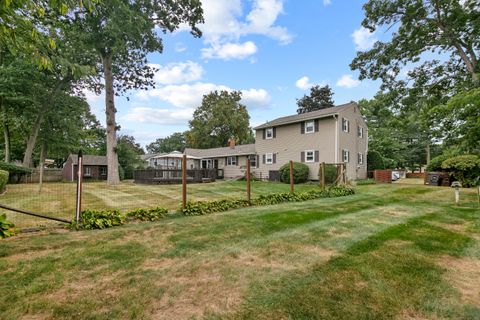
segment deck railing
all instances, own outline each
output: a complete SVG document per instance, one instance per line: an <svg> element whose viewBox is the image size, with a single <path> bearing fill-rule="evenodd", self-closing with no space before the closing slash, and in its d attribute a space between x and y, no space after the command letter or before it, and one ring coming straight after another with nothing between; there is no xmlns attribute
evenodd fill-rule
<svg viewBox="0 0 480 320"><path fill-rule="evenodd" d="M133 175L135 183L146 184L169 184L182 183L182 170L178 169L147 169L145 170L135 170ZM187 171L187 182L199 183L205 181L205 179L209 179L209 181L215 181L217 174L216 169L191 169Z"/></svg>

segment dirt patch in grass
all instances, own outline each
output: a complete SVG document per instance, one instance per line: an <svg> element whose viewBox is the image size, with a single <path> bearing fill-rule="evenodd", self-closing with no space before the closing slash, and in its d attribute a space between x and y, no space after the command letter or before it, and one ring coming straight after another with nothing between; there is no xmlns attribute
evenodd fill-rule
<svg viewBox="0 0 480 320"><path fill-rule="evenodd" d="M201 318L204 314L213 313L219 315L225 314L237 308L243 300L243 296L248 287L248 283L241 276L234 286L225 276L225 272L222 269L223 265L216 262L207 262L196 266L194 274L188 274L194 270L186 270L188 266L182 272L182 266L178 266L178 272L168 277L162 277L162 281L156 284L165 288L167 292L159 300L153 303L153 311L151 317L154 319L180 319Z"/></svg>
<svg viewBox="0 0 480 320"><path fill-rule="evenodd" d="M445 276L445 278L454 288L458 290L461 295L462 301L469 304L480 306L480 260L468 257L456 258L449 256L444 256L439 262L441 266L447 269Z"/></svg>

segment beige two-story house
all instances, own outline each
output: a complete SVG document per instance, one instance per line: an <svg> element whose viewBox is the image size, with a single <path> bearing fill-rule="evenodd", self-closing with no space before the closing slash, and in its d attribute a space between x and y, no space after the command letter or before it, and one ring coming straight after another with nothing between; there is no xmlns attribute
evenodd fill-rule
<svg viewBox="0 0 480 320"><path fill-rule="evenodd" d="M310 168L309 180L318 180L319 167L321 162L330 163L346 163L347 179L352 180L366 178L367 174L366 158L368 147L368 132L366 124L361 114L358 105L354 102L346 104L307 113L278 118L255 127L256 134L255 151L259 159L255 173L264 177L271 177L277 174L280 167L291 160L304 163Z"/></svg>

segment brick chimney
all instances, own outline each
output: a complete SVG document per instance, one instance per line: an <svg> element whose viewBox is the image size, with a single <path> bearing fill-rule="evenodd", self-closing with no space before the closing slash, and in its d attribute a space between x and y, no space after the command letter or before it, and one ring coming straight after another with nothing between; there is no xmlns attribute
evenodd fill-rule
<svg viewBox="0 0 480 320"><path fill-rule="evenodd" d="M228 145L231 149L235 149L235 147L236 143L235 138L230 138L228 141Z"/></svg>

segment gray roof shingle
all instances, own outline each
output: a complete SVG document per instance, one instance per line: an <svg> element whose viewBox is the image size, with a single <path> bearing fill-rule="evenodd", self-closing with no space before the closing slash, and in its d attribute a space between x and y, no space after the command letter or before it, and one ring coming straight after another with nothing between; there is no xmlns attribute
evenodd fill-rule
<svg viewBox="0 0 480 320"><path fill-rule="evenodd" d="M254 128L256 130L268 128L276 126L285 125L314 119L332 116L352 106L358 105L354 102L349 103L333 107L323 109L306 113L293 115L279 118L267 122Z"/></svg>
<svg viewBox="0 0 480 320"><path fill-rule="evenodd" d="M83 155L83 164L86 165L98 165L107 166L108 162L107 161L107 157L105 156L91 155ZM71 157L74 165L78 164L78 155L76 154L70 154L69 158L70 157Z"/></svg>
<svg viewBox="0 0 480 320"><path fill-rule="evenodd" d="M231 156L248 155L255 154L255 144L249 144L245 145L238 145L234 148L226 147L215 148L205 149L201 149L185 148L185 154L196 157L203 158L207 158L222 157Z"/></svg>

